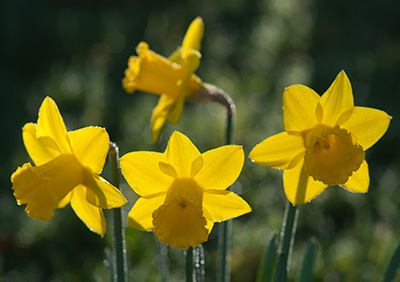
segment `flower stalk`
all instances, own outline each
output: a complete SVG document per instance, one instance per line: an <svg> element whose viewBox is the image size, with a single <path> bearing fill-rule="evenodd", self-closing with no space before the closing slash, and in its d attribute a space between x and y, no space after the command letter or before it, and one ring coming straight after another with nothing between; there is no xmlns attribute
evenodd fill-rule
<svg viewBox="0 0 400 282"><path fill-rule="evenodd" d="M113 250L114 272L114 282L123 282L128 281L127 278L128 269L127 268L127 257L126 248L125 233L123 228L122 219L122 212L121 208L116 208L112 210L113 216ZM112 183L115 187L119 188L119 172L118 168L119 158L118 147L116 143L110 142L109 156L111 175L111 179Z"/></svg>
<svg viewBox="0 0 400 282"><path fill-rule="evenodd" d="M189 97L189 100L192 100L204 102L216 102L226 107L226 145L230 145L233 144L233 140L234 120L236 108L234 103L230 96L221 89L211 84L203 83L203 88ZM229 257L230 237L232 226L232 221L230 220L219 223L218 257L218 264L217 281L226 282L230 281L230 261Z"/></svg>
<svg viewBox="0 0 400 282"><path fill-rule="evenodd" d="M282 227L280 236L280 240L278 250L278 255L276 268L275 275L275 282L285 282L287 279L287 274L290 263L290 258L292 250L294 244L294 240L296 229L297 224L298 212L297 206L293 206L288 200L287 202L284 219L282 223Z"/></svg>
<svg viewBox="0 0 400 282"><path fill-rule="evenodd" d="M193 257L194 249L195 248L191 247L185 252L186 254L186 282L190 282L194 281L193 277L194 273L194 261Z"/></svg>

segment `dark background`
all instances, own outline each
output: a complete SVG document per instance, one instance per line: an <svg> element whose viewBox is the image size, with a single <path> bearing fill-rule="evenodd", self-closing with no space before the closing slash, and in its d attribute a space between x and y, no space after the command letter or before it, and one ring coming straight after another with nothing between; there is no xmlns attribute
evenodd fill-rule
<svg viewBox="0 0 400 282"><path fill-rule="evenodd" d="M371 175L370 191L366 194L353 194L332 186L311 203L300 207L299 222L289 278L294 281L298 275L302 258L310 238L315 238L319 246L316 281L377 281L384 271L400 239L399 152L400 136L397 116L399 112L400 40L399 1L236 0L210 1L44 1L21 0L0 2L0 157L0 281L109 281L108 260L111 242L110 220L105 239L89 231L68 206L58 211L50 222L35 221L26 215L23 208L17 205L12 194L10 175L29 158L22 143L21 128L27 122L36 122L38 109L45 96L51 96L57 103L67 125L71 130L91 125L105 126L112 140L118 143L121 155L136 150L163 151L171 132L178 130L190 137L202 152L224 144L224 110L219 105L187 103L180 124L166 126L157 145L150 145L149 119L159 97L142 93L126 94L120 86L129 56L135 54L135 46L143 39L155 51L167 57L180 44L187 27L196 16L204 17L205 34L202 46L202 61L197 73L204 81L217 85L231 95L237 106L235 142L244 146L246 154L263 139L284 130L282 116L282 95L284 87L299 83L307 85L322 95L343 68L352 82L355 104L381 109L393 116L389 129L383 138L366 153ZM233 220L232 281L254 281L261 252L273 232L280 229L285 203L281 177L281 172L254 164L247 158L242 174L233 189L249 202L253 209L253 213ZM159 281L159 245L153 234L127 228L126 232L131 272L136 281ZM217 233L215 227L204 247L206 252L206 282L215 280ZM168 249L170 282L184 280L182 251ZM127 212L136 196L124 182L121 189L131 202L126 208ZM108 166L102 175L109 179Z"/></svg>

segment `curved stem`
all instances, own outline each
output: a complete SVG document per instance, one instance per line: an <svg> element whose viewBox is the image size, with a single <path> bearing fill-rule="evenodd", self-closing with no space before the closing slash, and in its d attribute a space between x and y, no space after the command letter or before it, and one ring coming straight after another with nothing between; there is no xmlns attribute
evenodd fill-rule
<svg viewBox="0 0 400 282"><path fill-rule="evenodd" d="M234 119L236 111L236 108L234 103L230 96L221 89L211 84L203 83L203 88L187 97L188 100L203 102L215 102L223 105L226 109L226 145L233 144ZM230 219L219 224L218 237L218 258L217 281L224 282L230 282L230 260L229 258L230 238L232 223Z"/></svg>
<svg viewBox="0 0 400 282"><path fill-rule="evenodd" d="M217 280L223 282L230 282L230 258L229 253L231 237L230 237L232 226L232 220L228 220L219 224L219 238L218 242L219 262L217 276ZM227 109L226 124L226 145L233 144L233 137L235 110L235 105L230 97L223 91L219 89L219 96L223 102L221 104L225 105Z"/></svg>
<svg viewBox="0 0 400 282"><path fill-rule="evenodd" d="M293 206L288 200L287 202L284 219L282 223L282 227L280 236L280 240L278 250L278 256L276 268L275 279L276 282L285 282L287 279L287 272L289 268L290 258L294 242L294 236L296 231L298 212L297 206Z"/></svg>
<svg viewBox="0 0 400 282"><path fill-rule="evenodd" d="M121 208L116 208L112 210L113 216L113 243L114 269L114 281L118 282L122 282L127 281L127 266L126 249L125 234L123 229L122 224ZM118 168L119 158L118 147L114 142L110 142L109 156L111 175L111 182L115 187L119 188L119 172Z"/></svg>

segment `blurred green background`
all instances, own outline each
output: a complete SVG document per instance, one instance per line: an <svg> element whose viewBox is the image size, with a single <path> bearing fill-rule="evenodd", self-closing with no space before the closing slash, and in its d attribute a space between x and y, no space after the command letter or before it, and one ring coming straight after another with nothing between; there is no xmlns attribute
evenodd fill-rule
<svg viewBox="0 0 400 282"><path fill-rule="evenodd" d="M231 0L147 1L46 1L20 0L0 2L0 124L1 128L0 197L0 281L109 281L108 261L111 243L109 223L105 239L89 231L69 207L58 211L50 222L35 221L26 215L23 208L17 205L12 194L10 176L23 163L30 161L22 142L21 129L26 122L36 122L38 109L45 96L51 96L57 103L67 125L71 130L91 125L105 126L112 140L118 143L121 155L136 150L163 151L171 132L178 130L190 137L202 152L224 144L224 110L220 105L187 103L180 124L166 126L157 146L150 145L149 119L159 97L142 93L126 94L120 86L129 56L135 54L135 46L142 40L148 42L153 50L168 57L180 43L187 27L196 16L204 17L205 35L202 46L202 61L197 73L204 81L217 85L231 95L237 106L235 142L243 145L246 153L265 138L284 130L282 116L282 95L284 87L299 83L308 85L321 94L329 87L340 70L344 69L352 82L355 104L382 109L394 117L386 135L366 153L371 175L370 191L366 194L353 194L333 186L309 204L300 206L300 214L289 278L294 282L298 275L301 261L310 238L316 238L319 248L315 281L378 281L400 240L400 191L398 174L400 167L400 131L398 119L400 97L400 1ZM280 171L254 164L247 158L241 177L233 187L253 207L253 212L233 221L232 281L254 281L261 253L273 232L280 229L285 203ZM159 281L159 244L153 234L127 228L126 233L131 273L134 281ZM206 281L215 281L217 234L215 227L204 246L206 255ZM183 251L167 248L169 281L183 281ZM125 207L128 211L137 197L124 182L122 190L131 203ZM102 175L109 179L107 165Z"/></svg>

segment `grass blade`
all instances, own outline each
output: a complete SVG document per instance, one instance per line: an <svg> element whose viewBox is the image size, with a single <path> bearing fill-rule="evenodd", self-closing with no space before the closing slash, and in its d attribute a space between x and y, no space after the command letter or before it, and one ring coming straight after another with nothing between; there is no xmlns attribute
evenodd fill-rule
<svg viewBox="0 0 400 282"><path fill-rule="evenodd" d="M400 243L399 245L394 253L390 262L384 275L382 279L383 282L390 282L394 281L400 269Z"/></svg>
<svg viewBox="0 0 400 282"><path fill-rule="evenodd" d="M259 267L257 278L257 282L268 282L272 281L273 275L273 273L275 266L277 254L277 250L276 241L277 235L278 234L274 233L264 251L264 253L261 261Z"/></svg>
<svg viewBox="0 0 400 282"><path fill-rule="evenodd" d="M302 267L300 275L299 282L310 282L314 281L314 271L316 259L317 249L317 245L315 240L312 240L309 245L305 255L304 258Z"/></svg>

